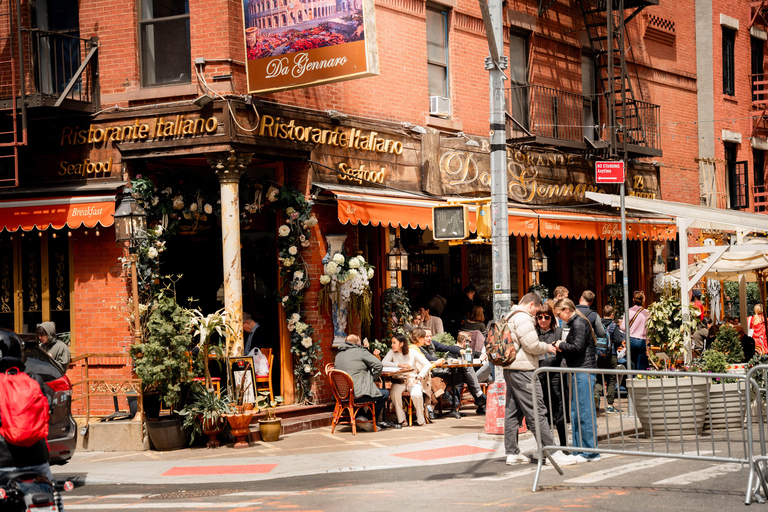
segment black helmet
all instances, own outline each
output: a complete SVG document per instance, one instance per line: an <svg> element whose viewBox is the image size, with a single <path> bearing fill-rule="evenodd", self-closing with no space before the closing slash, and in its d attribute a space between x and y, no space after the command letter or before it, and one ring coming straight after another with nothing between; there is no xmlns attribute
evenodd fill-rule
<svg viewBox="0 0 768 512"><path fill-rule="evenodd" d="M22 342L15 333L10 331L0 330L0 358L9 357L20 359L23 361L25 358Z"/></svg>

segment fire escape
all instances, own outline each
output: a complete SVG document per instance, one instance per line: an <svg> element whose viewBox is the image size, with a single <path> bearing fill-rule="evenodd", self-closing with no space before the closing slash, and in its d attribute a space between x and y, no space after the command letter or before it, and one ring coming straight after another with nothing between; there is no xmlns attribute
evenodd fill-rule
<svg viewBox="0 0 768 512"><path fill-rule="evenodd" d="M768 133L768 76L764 73L762 51L757 55L753 55L751 82L752 88L752 104L750 120L751 126L751 137L766 137ZM768 193L764 179L764 173L760 173L757 167L759 163L755 161L755 182L752 188L752 202L754 211L762 213L768 211ZM768 26L768 0L750 1L750 23L748 29L758 24L764 31ZM763 167L766 162L762 162Z"/></svg>
<svg viewBox="0 0 768 512"><path fill-rule="evenodd" d="M35 119L89 114L95 112L99 105L98 84L98 38L83 39L79 37L79 30L44 30L30 26L30 6L20 0L0 0L0 93L0 188L19 186L19 158L23 148L29 144L28 122Z"/></svg>
<svg viewBox="0 0 768 512"><path fill-rule="evenodd" d="M623 159L661 156L659 117L659 106L640 100L636 96L625 58L628 48L625 25L649 5L658 5L658 0L578 0L593 53L597 88L593 96L588 90L581 95L534 85L509 89L508 96L511 143L557 145L583 151L602 158ZM539 0L539 16L554 4L554 0Z"/></svg>

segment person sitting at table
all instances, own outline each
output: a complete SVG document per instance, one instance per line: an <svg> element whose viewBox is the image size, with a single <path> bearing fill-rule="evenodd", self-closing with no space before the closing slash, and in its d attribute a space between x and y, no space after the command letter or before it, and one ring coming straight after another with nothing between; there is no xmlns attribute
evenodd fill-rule
<svg viewBox="0 0 768 512"><path fill-rule="evenodd" d="M477 410L477 414L485 414L486 395L482 391L475 372L473 368L470 366L461 368L454 374L453 388L451 391L452 395L452 413L455 418L461 418L461 414L459 410L461 403L461 391L465 382L473 396ZM422 330L425 336L418 338L421 351L429 361L433 362L438 360L435 354L437 351L444 352L451 354L461 360L461 348L457 346L450 346L431 340L432 333L428 330ZM448 376L449 382L452 377Z"/></svg>
<svg viewBox="0 0 768 512"><path fill-rule="evenodd" d="M398 423L402 426L408 426L402 402L402 394L407 389L411 396L412 405L415 410L417 419L417 425L422 426L426 423L424 415L423 383L429 374L431 367L429 362L419 350L409 350L408 341L404 335L396 334L391 340L391 348L382 361L385 366L389 365L410 370L406 373L398 374L398 380L393 378L390 392L396 413Z"/></svg>
<svg viewBox="0 0 768 512"><path fill-rule="evenodd" d="M471 331L460 331L458 335L456 344L463 350L468 346L472 349L473 356L473 360L479 359L483 364L483 366L474 370L479 383L484 383L491 384L494 380L494 371L493 366L488 360L485 351L484 343L485 336L477 330ZM481 343L473 337L478 334L482 341Z"/></svg>

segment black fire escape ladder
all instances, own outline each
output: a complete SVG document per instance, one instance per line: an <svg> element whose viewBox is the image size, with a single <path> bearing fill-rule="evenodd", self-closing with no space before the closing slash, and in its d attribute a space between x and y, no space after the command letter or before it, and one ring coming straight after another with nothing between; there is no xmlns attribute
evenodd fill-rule
<svg viewBox="0 0 768 512"><path fill-rule="evenodd" d="M625 23L635 17L643 7L636 8L626 20L624 16L624 0L579 0L587 32L595 57L595 67L601 92L604 97L605 112L603 120L608 127L608 157L624 159L627 155L627 145L644 145L646 136L627 67L625 56Z"/></svg>
<svg viewBox="0 0 768 512"><path fill-rule="evenodd" d="M0 102L0 188L19 186L19 147L27 144L27 114L24 100L25 92L21 30L20 0L0 0L0 45L5 49L0 55L0 70L3 70L4 82L0 84L1 95L10 99Z"/></svg>

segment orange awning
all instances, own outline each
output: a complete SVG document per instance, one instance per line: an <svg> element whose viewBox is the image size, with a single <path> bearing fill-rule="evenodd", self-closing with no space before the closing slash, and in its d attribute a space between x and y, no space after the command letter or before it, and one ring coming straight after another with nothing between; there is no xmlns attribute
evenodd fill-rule
<svg viewBox="0 0 768 512"><path fill-rule="evenodd" d="M49 228L60 229L66 226L73 229L83 226L90 228L100 225L106 227L111 226L114 222L113 215L115 211L115 194L106 196L89 196L23 199L0 201L0 227L12 232L18 230L29 231L36 228L42 230Z"/></svg>
<svg viewBox="0 0 768 512"><path fill-rule="evenodd" d="M412 197L379 196L364 194L353 194L334 191L338 204L338 217L341 223L372 225L396 226L413 228L432 229L432 207L438 205L446 203L444 199L432 199ZM509 235L534 235L538 229L537 213L531 211L509 209ZM476 231L475 216L475 208L470 206L469 217L470 231Z"/></svg>
<svg viewBox="0 0 768 512"><path fill-rule="evenodd" d="M604 239L621 239L621 224L619 218L611 217L602 217L565 213L547 213L539 212L539 222L540 236L555 238ZM676 225L673 220L661 219L645 219L627 218L627 239L668 240L675 240L677 232Z"/></svg>

